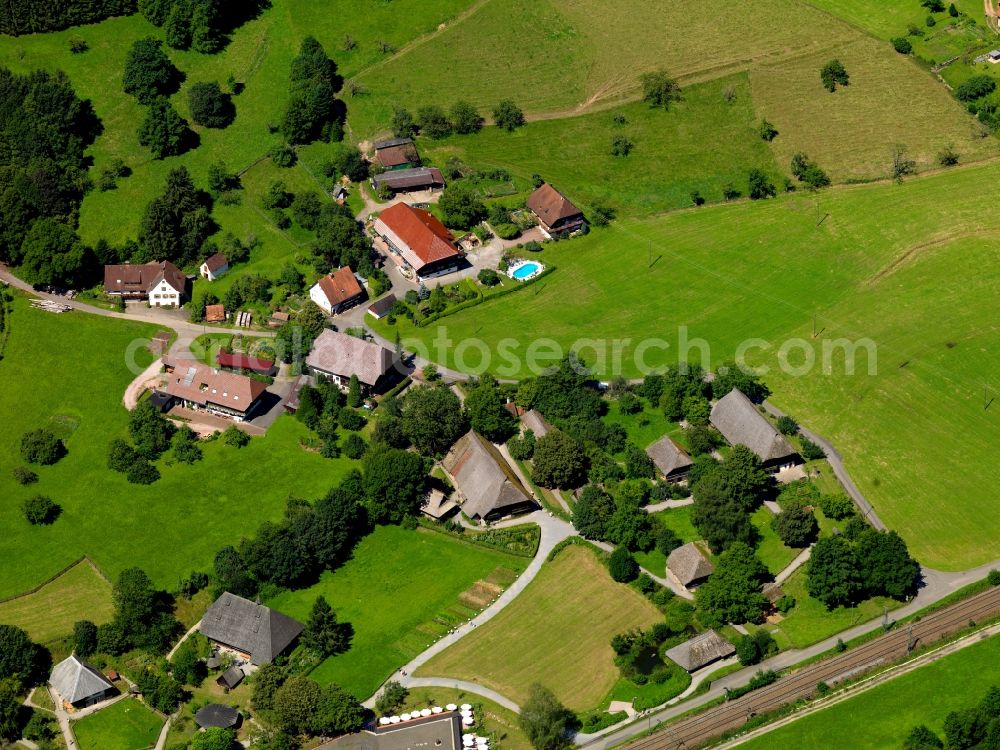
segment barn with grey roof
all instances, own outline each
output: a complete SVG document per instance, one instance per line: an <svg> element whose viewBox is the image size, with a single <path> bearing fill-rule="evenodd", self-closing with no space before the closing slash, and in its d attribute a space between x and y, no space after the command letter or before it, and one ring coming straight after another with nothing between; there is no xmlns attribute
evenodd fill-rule
<svg viewBox="0 0 1000 750"><path fill-rule="evenodd" d="M732 644L713 630L709 630L666 651L664 655L690 673L715 662L733 655L736 651Z"/></svg>
<svg viewBox="0 0 1000 750"><path fill-rule="evenodd" d="M766 468L778 469L799 463L799 458L796 451L788 441L758 410L751 400L739 390L735 388L712 407L710 418L711 423L731 445L743 444L759 457Z"/></svg>
<svg viewBox="0 0 1000 750"><path fill-rule="evenodd" d="M693 463L689 455L668 436L665 436L655 442L646 449L647 454L653 462L658 470L668 481L680 481L686 477Z"/></svg>
<svg viewBox="0 0 1000 750"><path fill-rule="evenodd" d="M713 573L714 567L699 546L692 542L676 548L667 557L667 568L680 582L684 587L696 587Z"/></svg>
<svg viewBox="0 0 1000 750"><path fill-rule="evenodd" d="M491 520L534 509L534 501L514 471L495 446L474 431L470 431L457 441L442 463L443 467L452 477L458 492L464 500L462 510L469 517L476 520Z"/></svg>
<svg viewBox="0 0 1000 750"><path fill-rule="evenodd" d="M420 719L413 720L378 728L373 731L367 730L342 736L320 746L315 750L462 750L461 724L459 714L455 712L447 712Z"/></svg>
<svg viewBox="0 0 1000 750"><path fill-rule="evenodd" d="M55 666L50 677L50 683L64 703L68 703L77 709L93 705L115 694L117 691L113 684L97 669L81 660L74 654Z"/></svg>
<svg viewBox="0 0 1000 750"><path fill-rule="evenodd" d="M279 612L226 591L215 601L202 618L199 627L200 632L211 640L247 655L253 664L267 664L292 644L304 628L301 623Z"/></svg>

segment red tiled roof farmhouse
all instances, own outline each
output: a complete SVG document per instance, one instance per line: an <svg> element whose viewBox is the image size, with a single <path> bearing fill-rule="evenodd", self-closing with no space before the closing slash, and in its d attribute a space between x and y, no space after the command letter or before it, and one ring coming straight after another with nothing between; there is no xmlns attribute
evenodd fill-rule
<svg viewBox="0 0 1000 750"><path fill-rule="evenodd" d="M333 308L362 294L363 290L349 266L344 266L330 274L321 278L318 283L321 289Z"/></svg>
<svg viewBox="0 0 1000 750"><path fill-rule="evenodd" d="M437 218L427 211L411 207L404 203L397 203L381 213L378 219L397 236L419 260L422 265L460 255L451 234Z"/></svg>
<svg viewBox="0 0 1000 750"><path fill-rule="evenodd" d="M581 214L580 210L560 192L547 183L544 183L532 193L527 202L527 207L549 226L553 226L560 220L577 216Z"/></svg>

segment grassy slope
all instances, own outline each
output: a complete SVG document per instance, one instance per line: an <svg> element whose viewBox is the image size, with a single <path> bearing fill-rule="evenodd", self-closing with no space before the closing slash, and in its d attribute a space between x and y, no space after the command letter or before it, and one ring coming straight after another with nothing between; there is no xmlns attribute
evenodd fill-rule
<svg viewBox="0 0 1000 750"><path fill-rule="evenodd" d="M26 630L33 640L44 643L71 633L75 622L86 619L99 624L110 621L113 614L113 607L110 584L88 562L81 562L34 593L0 604L0 622L16 625Z"/></svg>
<svg viewBox="0 0 1000 750"><path fill-rule="evenodd" d="M400 323L404 339L415 336L429 344L443 329L452 342L474 337L493 343L510 338L519 344L520 368L493 368L501 376L527 375L526 344L541 334L565 347L582 337L631 339L631 346L650 337L664 338L670 348L648 352L649 367L699 355L699 349L678 352L679 326L687 326L687 337L707 340L712 365L731 358L742 340L763 337L772 345L765 353L775 402L837 445L854 477L889 525L898 529L924 564L953 570L1000 557L1000 542L983 488L997 482L997 466L989 453L1000 432L1000 411L983 409L983 386L1000 365L994 321L983 317L997 285L995 240L1000 220L974 202L941 198L975 193L993 172L986 166L960 169L906 182L786 196L765 204L744 203L676 213L647 221L624 220L582 239L548 246L540 258L560 268L539 287L467 310L419 331ZM830 375L818 367L798 378L778 369L778 347L791 336L811 341L814 313L821 333L816 356L821 361L823 341L869 337L879 346L877 376L869 377L862 351L854 375L845 374L841 355L834 355ZM431 345L428 353L451 364L450 352ZM625 375L635 375L640 369L626 350ZM647 246L658 259L650 270ZM607 357L596 363L607 377ZM553 361L538 360L539 371Z"/></svg>
<svg viewBox="0 0 1000 750"><path fill-rule="evenodd" d="M575 711L595 707L617 680L618 671L613 663L609 640L615 634L636 627L645 628L662 617L638 592L612 581L603 565L588 548L570 546L544 567L539 575L517 599L488 623L420 668L419 675L437 675L474 680L520 703L524 701L531 685L538 681L550 688L562 702Z"/></svg>
<svg viewBox="0 0 1000 750"><path fill-rule="evenodd" d="M855 36L856 30L794 0L765 0L740 8L740 23L719 23L733 9L721 2L669 4L650 4L634 0L608 5L592 0L569 3L528 0L488 0L476 11L432 39L357 77L371 93L357 104L352 121L357 134L368 136L384 128L395 104L413 108L428 102L447 106L462 97L487 111L503 97L512 97L529 113L572 111L580 106L636 98L638 94L637 73L663 66L687 82L714 78L762 62L822 49ZM812 31L819 22L825 26L822 39Z"/></svg>
<svg viewBox="0 0 1000 750"><path fill-rule="evenodd" d="M268 604L302 621L306 620L315 598L323 594L336 610L340 619L352 623L355 633L352 648L345 654L327 659L311 675L322 682L336 682L360 698L367 698L389 674L425 648L450 627L441 624L448 620L470 618L476 612L459 603L458 598L461 593L500 567L519 572L526 566L526 559L484 549L428 531L407 531L397 527L380 527L358 546L351 561L334 573L325 574L319 583L308 589L282 593Z"/></svg>
<svg viewBox="0 0 1000 750"><path fill-rule="evenodd" d="M475 136L455 136L443 142L421 141L422 152L441 164L452 154L479 169L502 167L527 184L533 174L540 174L584 206L600 200L635 215L691 205L690 193L697 189L706 200L722 200L722 186L729 181L745 192L746 172L757 166L775 174L777 170L767 144L758 136L747 76L742 74L686 88L684 101L673 106L669 112L652 109L642 103L629 104L606 111L564 119L533 122L512 134L491 126ZM623 135L634 143L634 151L626 158L610 155L612 139ZM723 92L731 86L737 95L732 104L723 101ZM615 125L614 115L625 115L628 124Z"/></svg>
<svg viewBox="0 0 1000 750"><path fill-rule="evenodd" d="M79 419L79 427L67 438L68 456L54 466L38 468L39 483L25 488L16 484L8 469L0 473L0 526L11 531L0 538L0 554L16 563L0 570L0 596L10 596L29 588L86 553L112 578L125 567L136 565L145 569L159 585L170 586L193 569L207 570L217 549L255 531L261 520L280 518L288 494L314 499L327 491L354 462L345 459L327 460L297 447L306 429L290 417L281 417L263 438L255 439L241 452L215 441L204 446L205 459L193 465L160 466L162 478L152 485L139 488L106 468L106 448L113 436L127 436L127 415L120 398L133 375L126 367L126 347L157 330L153 327L77 313L58 316L32 309L19 297L10 320L11 336L0 369L0 412L5 415L5 431L0 443L0 465L11 467L20 463L18 445L22 432L47 424L54 415ZM22 517L19 504L35 493L50 495L64 510L52 526L32 527ZM141 345L136 357L140 369L151 360Z"/></svg>
<svg viewBox="0 0 1000 750"><path fill-rule="evenodd" d="M900 747L904 736L916 725L925 724L940 735L944 718L949 712L976 705L991 685L1000 683L1000 638L993 637L828 708L796 720L790 724L740 745L744 750L769 750L791 748L798 750L824 750L831 746L831 737L836 737L837 746L861 750L881 750Z"/></svg>
<svg viewBox="0 0 1000 750"><path fill-rule="evenodd" d="M142 750L154 745L164 721L136 699L126 699L76 722L72 725L80 750Z"/></svg>

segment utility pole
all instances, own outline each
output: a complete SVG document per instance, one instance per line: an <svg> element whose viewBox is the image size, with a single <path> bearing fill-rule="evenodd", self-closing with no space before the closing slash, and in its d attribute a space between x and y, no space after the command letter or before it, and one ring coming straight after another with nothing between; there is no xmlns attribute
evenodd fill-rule
<svg viewBox="0 0 1000 750"><path fill-rule="evenodd" d="M887 632L889 628L888 610L885 605L883 608L883 619L882 623L883 631Z"/></svg>
<svg viewBox="0 0 1000 750"><path fill-rule="evenodd" d="M912 652L915 645L915 640L913 636L913 627L911 623L908 630L907 653Z"/></svg>

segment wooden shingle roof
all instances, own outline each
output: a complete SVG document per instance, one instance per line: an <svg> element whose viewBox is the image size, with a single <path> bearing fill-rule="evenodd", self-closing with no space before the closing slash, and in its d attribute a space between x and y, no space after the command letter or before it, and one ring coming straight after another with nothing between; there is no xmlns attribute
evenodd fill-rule
<svg viewBox="0 0 1000 750"><path fill-rule="evenodd" d="M684 586L708 576L714 571L714 567L698 546L693 542L674 549L667 558L667 568Z"/></svg>
<svg viewBox="0 0 1000 750"><path fill-rule="evenodd" d="M691 466L693 462L686 452L668 436L664 436L646 449L647 454L664 476L668 476L673 473L682 471Z"/></svg>
<svg viewBox="0 0 1000 750"><path fill-rule="evenodd" d="M277 655L286 649L298 636L304 627L301 623L279 612L226 591L215 601L202 618L199 627L200 632L210 639L250 654L252 663L257 664L269 663Z"/></svg>
<svg viewBox="0 0 1000 750"><path fill-rule="evenodd" d="M51 674L50 683L63 700L72 704L85 700L93 696L103 694L114 687L110 681L94 667L81 660L74 654L55 666Z"/></svg>
<svg viewBox="0 0 1000 750"><path fill-rule="evenodd" d="M751 400L739 390L734 388L711 408L710 422L726 439L732 445L742 444L749 448L765 463L795 456L796 452L788 441L757 409Z"/></svg>
<svg viewBox="0 0 1000 750"><path fill-rule="evenodd" d="M713 662L735 654L735 647L713 630L709 630L666 651L664 655L690 673Z"/></svg>
<svg viewBox="0 0 1000 750"><path fill-rule="evenodd" d="M481 519L494 512L518 506L530 501L531 497L513 470L497 449L484 438L473 431L469 432L459 439L442 462L443 467L454 477L458 489L465 498L462 509L470 518Z"/></svg>

